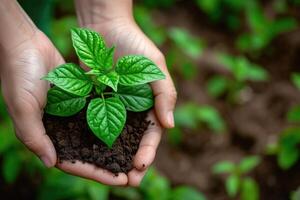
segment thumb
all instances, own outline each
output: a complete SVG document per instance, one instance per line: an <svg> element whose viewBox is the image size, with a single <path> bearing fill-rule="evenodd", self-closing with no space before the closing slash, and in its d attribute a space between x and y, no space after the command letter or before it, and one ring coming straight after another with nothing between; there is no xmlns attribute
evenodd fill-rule
<svg viewBox="0 0 300 200"><path fill-rule="evenodd" d="M57 158L56 157L55 149L50 139L46 134L45 129L42 122L42 117L41 112L36 111L29 108L23 108L12 115L15 127L16 135L25 145L25 146L39 157L45 165L47 167L53 167L56 163Z"/></svg>
<svg viewBox="0 0 300 200"><path fill-rule="evenodd" d="M162 58L160 62L156 62L160 68L166 76L166 79L157 81L151 84L154 93L155 99L155 108L156 114L162 126L166 128L173 128L174 126L174 118L173 113L177 98L177 93L172 80L166 66L165 60L163 59Z"/></svg>

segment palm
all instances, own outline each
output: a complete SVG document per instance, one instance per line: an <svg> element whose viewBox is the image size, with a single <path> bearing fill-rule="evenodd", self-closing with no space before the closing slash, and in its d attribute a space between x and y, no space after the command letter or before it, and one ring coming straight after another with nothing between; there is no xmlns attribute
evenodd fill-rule
<svg viewBox="0 0 300 200"><path fill-rule="evenodd" d="M103 24L92 27L91 28L101 33L104 37L106 42L110 45L115 45L116 47L115 57L117 58L121 56L133 54L138 55L143 55L149 58L154 61L157 65L161 66L164 61L163 57L161 53L156 47L141 31L135 24L129 24L123 21L108 21ZM162 129L160 125L154 112L150 112L149 118L155 125L149 127L142 140L140 144L140 147L136 155L134 160L134 164L135 168L128 174L128 184L133 186L139 184L146 171L147 167L153 162L156 152L157 147L161 139ZM163 72L167 73L165 68L161 68ZM155 87L153 87L154 91L154 95L156 94Z"/></svg>
<svg viewBox="0 0 300 200"><path fill-rule="evenodd" d="M15 50L7 55L4 63L6 67L1 71L2 85L4 97L15 125L17 137L31 150L39 156L42 160L47 156L51 160L48 166L54 166L57 162L56 154L52 143L46 134L42 121L43 109L46 103L47 97L47 91L49 86L46 81L40 80L48 71L64 62L61 56L46 36L39 31L33 39L20 44ZM78 162L75 164L65 162L57 164L57 167L69 173L98 181L103 183L115 185L127 184L127 178L125 174L122 174L116 178L114 175L102 169L97 169L89 164L83 164Z"/></svg>

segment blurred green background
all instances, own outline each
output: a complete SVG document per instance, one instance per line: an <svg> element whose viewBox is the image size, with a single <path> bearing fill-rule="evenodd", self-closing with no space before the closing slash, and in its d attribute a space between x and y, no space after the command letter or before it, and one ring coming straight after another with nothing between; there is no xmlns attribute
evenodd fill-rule
<svg viewBox="0 0 300 200"><path fill-rule="evenodd" d="M56 169L45 169L37 158L32 154L15 138L12 123L7 113L3 100L0 95L0 194L7 199L70 200L106 200L110 199L125 200L174 200L235 199L248 200L265 199L280 200L284 199L299 200L300 196L300 28L300 0L294 0L177 0L136 0L134 4L134 14L136 21L144 32L164 53L178 92L178 105L175 111L176 127L167 131L163 138L154 165L148 172L139 188L121 187L111 187L65 174ZM19 0L20 4L31 17L40 29L48 35L67 61L76 60L70 38L70 28L77 26L73 0Z"/></svg>

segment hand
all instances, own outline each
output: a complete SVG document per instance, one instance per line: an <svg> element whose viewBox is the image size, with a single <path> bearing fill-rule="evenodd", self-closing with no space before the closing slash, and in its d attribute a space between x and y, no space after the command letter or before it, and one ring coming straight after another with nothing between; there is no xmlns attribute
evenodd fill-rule
<svg viewBox="0 0 300 200"><path fill-rule="evenodd" d="M176 91L167 68L163 54L158 49L143 33L135 23L134 21L127 18L114 18L105 20L101 23L88 25L86 26L97 31L103 35L108 45L116 45L115 57L119 57L123 55L134 54L143 55L151 59L163 72L166 76L165 80L157 81L151 84L155 98L155 112L151 112L149 116L151 121L155 122L155 126L149 126L149 130L147 131L142 139L139 149L134 160L134 168L128 175L128 185L135 186L139 185L147 169L153 161L156 153L157 148L161 138L162 130L161 125L166 128L170 128L174 127L173 111L176 101ZM156 116L160 121L156 120Z"/></svg>
<svg viewBox="0 0 300 200"><path fill-rule="evenodd" d="M50 139L45 133L45 129L42 121L43 109L46 103L47 91L50 85L45 81L39 79L49 72L48 71L57 66L64 63L64 60L46 36L41 32L37 30L32 36L18 44L8 50L3 50L0 62L2 92L10 114L13 120L17 137L32 151L42 160L47 167L55 166L69 173L97 181L105 184L114 185L124 185L128 182L126 174L121 174L117 177L105 170L97 168L90 164L83 164L79 162L75 164L65 162L56 165L57 161L56 153L53 145Z"/></svg>

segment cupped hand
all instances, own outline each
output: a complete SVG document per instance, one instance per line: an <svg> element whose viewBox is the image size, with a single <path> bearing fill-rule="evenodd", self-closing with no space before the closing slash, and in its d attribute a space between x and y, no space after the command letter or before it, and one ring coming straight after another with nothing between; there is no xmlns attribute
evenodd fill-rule
<svg viewBox="0 0 300 200"><path fill-rule="evenodd" d="M115 45L116 47L115 57L117 58L121 56L130 54L143 55L152 60L163 72L166 76L166 79L157 81L151 84L155 99L155 109L149 115L150 120L156 124L152 126L150 125L148 130L143 137L138 151L134 159L134 168L128 175L128 185L135 186L139 185L148 167L150 166L154 159L158 145L160 141L162 132L162 127L166 128L170 128L174 127L173 111L176 101L177 94L173 83L167 68L164 56L160 51L144 34L135 23L132 19L122 18L114 18L110 19L107 19L101 23L85 25L103 35L108 45Z"/></svg>
<svg viewBox="0 0 300 200"><path fill-rule="evenodd" d="M16 136L33 152L42 160L47 167L55 166L68 173L97 181L109 185L125 185L128 181L127 175L123 174L116 176L105 170L97 168L90 164L84 164L77 162L74 164L68 162L58 163L55 150L50 138L46 135L42 120L43 113L43 109L46 104L47 92L49 85L46 81L39 80L53 68L65 62L59 53L47 37L41 31L36 31L30 38L25 40L21 43L14 46L14 48L1 52L0 68L1 72L1 85L4 98L15 127Z"/></svg>

